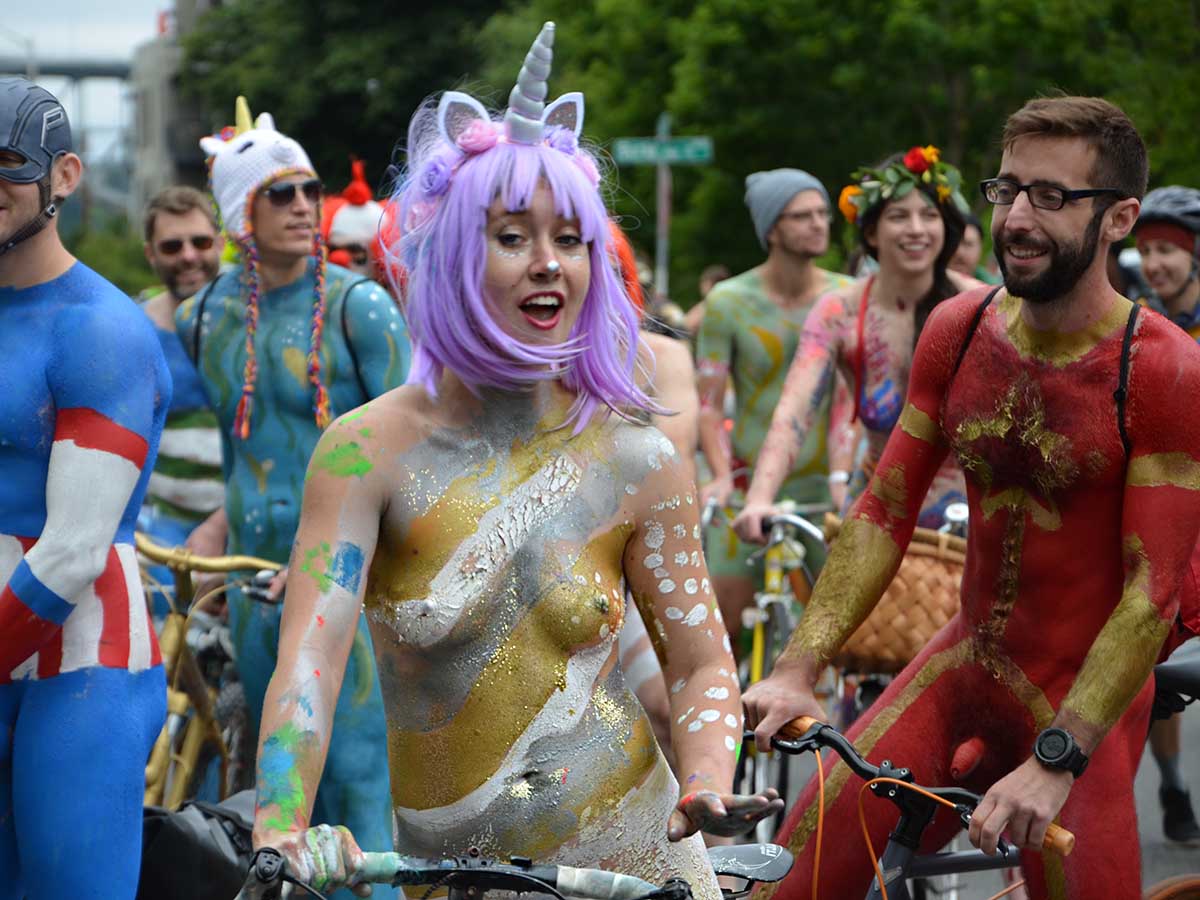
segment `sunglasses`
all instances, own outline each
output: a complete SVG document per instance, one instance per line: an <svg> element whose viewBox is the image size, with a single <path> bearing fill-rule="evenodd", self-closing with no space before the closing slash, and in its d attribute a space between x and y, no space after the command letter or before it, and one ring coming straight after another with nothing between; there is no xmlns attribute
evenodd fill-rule
<svg viewBox="0 0 1200 900"><path fill-rule="evenodd" d="M167 256L173 256L182 251L186 240L196 251L206 251L212 248L215 242L214 237L207 235L195 235L185 239L167 239L157 242L157 248L160 254Z"/></svg>
<svg viewBox="0 0 1200 900"><path fill-rule="evenodd" d="M321 198L323 191L323 186L320 180L316 178L312 178L301 183L277 183L264 188L262 192L273 206L282 208L291 205L295 199L298 188L310 204L316 204Z"/></svg>

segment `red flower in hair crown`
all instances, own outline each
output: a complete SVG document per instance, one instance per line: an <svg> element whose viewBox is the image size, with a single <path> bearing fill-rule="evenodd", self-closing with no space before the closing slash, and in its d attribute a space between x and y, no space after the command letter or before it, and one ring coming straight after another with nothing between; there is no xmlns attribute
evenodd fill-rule
<svg viewBox="0 0 1200 900"><path fill-rule="evenodd" d="M862 168L851 174L854 183L843 188L838 203L839 209L850 224L856 224L863 213L883 201L901 199L919 185L929 185L935 188L938 204L952 201L960 211L967 212L969 208L961 192L962 178L957 168L941 160L939 150L935 145L917 146L909 149L902 158L879 169Z"/></svg>

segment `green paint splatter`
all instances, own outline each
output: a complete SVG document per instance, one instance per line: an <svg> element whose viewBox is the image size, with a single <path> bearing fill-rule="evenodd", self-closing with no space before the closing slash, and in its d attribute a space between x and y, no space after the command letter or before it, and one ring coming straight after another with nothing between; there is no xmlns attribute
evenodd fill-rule
<svg viewBox="0 0 1200 900"><path fill-rule="evenodd" d="M369 404L364 404L363 406L343 416L340 420L344 423L347 423L355 421L363 417L369 407Z"/></svg>
<svg viewBox="0 0 1200 900"><path fill-rule="evenodd" d="M373 467L371 463L363 453L359 444L353 441L345 444L339 444L316 459L314 469L319 470L324 470L337 477L363 476L371 471Z"/></svg>
<svg viewBox="0 0 1200 900"><path fill-rule="evenodd" d="M308 805L298 763L316 749L318 743L314 731L302 731L289 721L271 734L264 743L258 766L258 781L257 808L262 811L276 806L277 812L264 823L268 829L279 831L293 830L301 825Z"/></svg>
<svg viewBox="0 0 1200 900"><path fill-rule="evenodd" d="M371 428L364 427L358 431L361 437L368 438L372 437L373 432Z"/></svg>
<svg viewBox="0 0 1200 900"><path fill-rule="evenodd" d="M332 587L333 581L327 574L332 557L330 544L326 541L321 543L307 551L304 555L300 571L312 577L317 586L319 592L325 593Z"/></svg>

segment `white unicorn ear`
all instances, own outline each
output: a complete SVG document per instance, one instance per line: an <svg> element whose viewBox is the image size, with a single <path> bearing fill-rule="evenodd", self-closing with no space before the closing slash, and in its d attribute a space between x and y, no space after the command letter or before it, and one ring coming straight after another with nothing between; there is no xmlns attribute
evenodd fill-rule
<svg viewBox="0 0 1200 900"><path fill-rule="evenodd" d="M211 136L205 136L200 139L199 144L207 156L216 156L226 148L227 142L219 138Z"/></svg>
<svg viewBox="0 0 1200 900"><path fill-rule="evenodd" d="M479 120L490 124L491 119L487 111L481 103L465 93L454 91L448 91L442 95L437 112L438 129L444 138L452 145L456 145L457 139L472 123Z"/></svg>
<svg viewBox="0 0 1200 900"><path fill-rule="evenodd" d="M572 131L578 139L582 129L584 114L584 95L580 92L570 92L558 98L545 109L542 119L545 126L560 126Z"/></svg>
<svg viewBox="0 0 1200 900"><path fill-rule="evenodd" d="M275 126L272 114L264 112L259 115L255 121L255 128L261 130L275 130Z"/></svg>

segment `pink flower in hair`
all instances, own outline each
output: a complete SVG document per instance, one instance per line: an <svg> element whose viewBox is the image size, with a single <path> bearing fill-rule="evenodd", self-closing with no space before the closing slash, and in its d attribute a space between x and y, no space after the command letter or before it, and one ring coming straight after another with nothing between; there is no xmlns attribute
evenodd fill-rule
<svg viewBox="0 0 1200 900"><path fill-rule="evenodd" d="M414 231L420 227L430 218L436 207L435 203L427 201L416 201L409 207L403 229L406 233Z"/></svg>
<svg viewBox="0 0 1200 900"><path fill-rule="evenodd" d="M498 132L492 123L477 119L469 124L458 136L455 142L462 151L469 154L477 154L488 150L495 146L499 137Z"/></svg>

